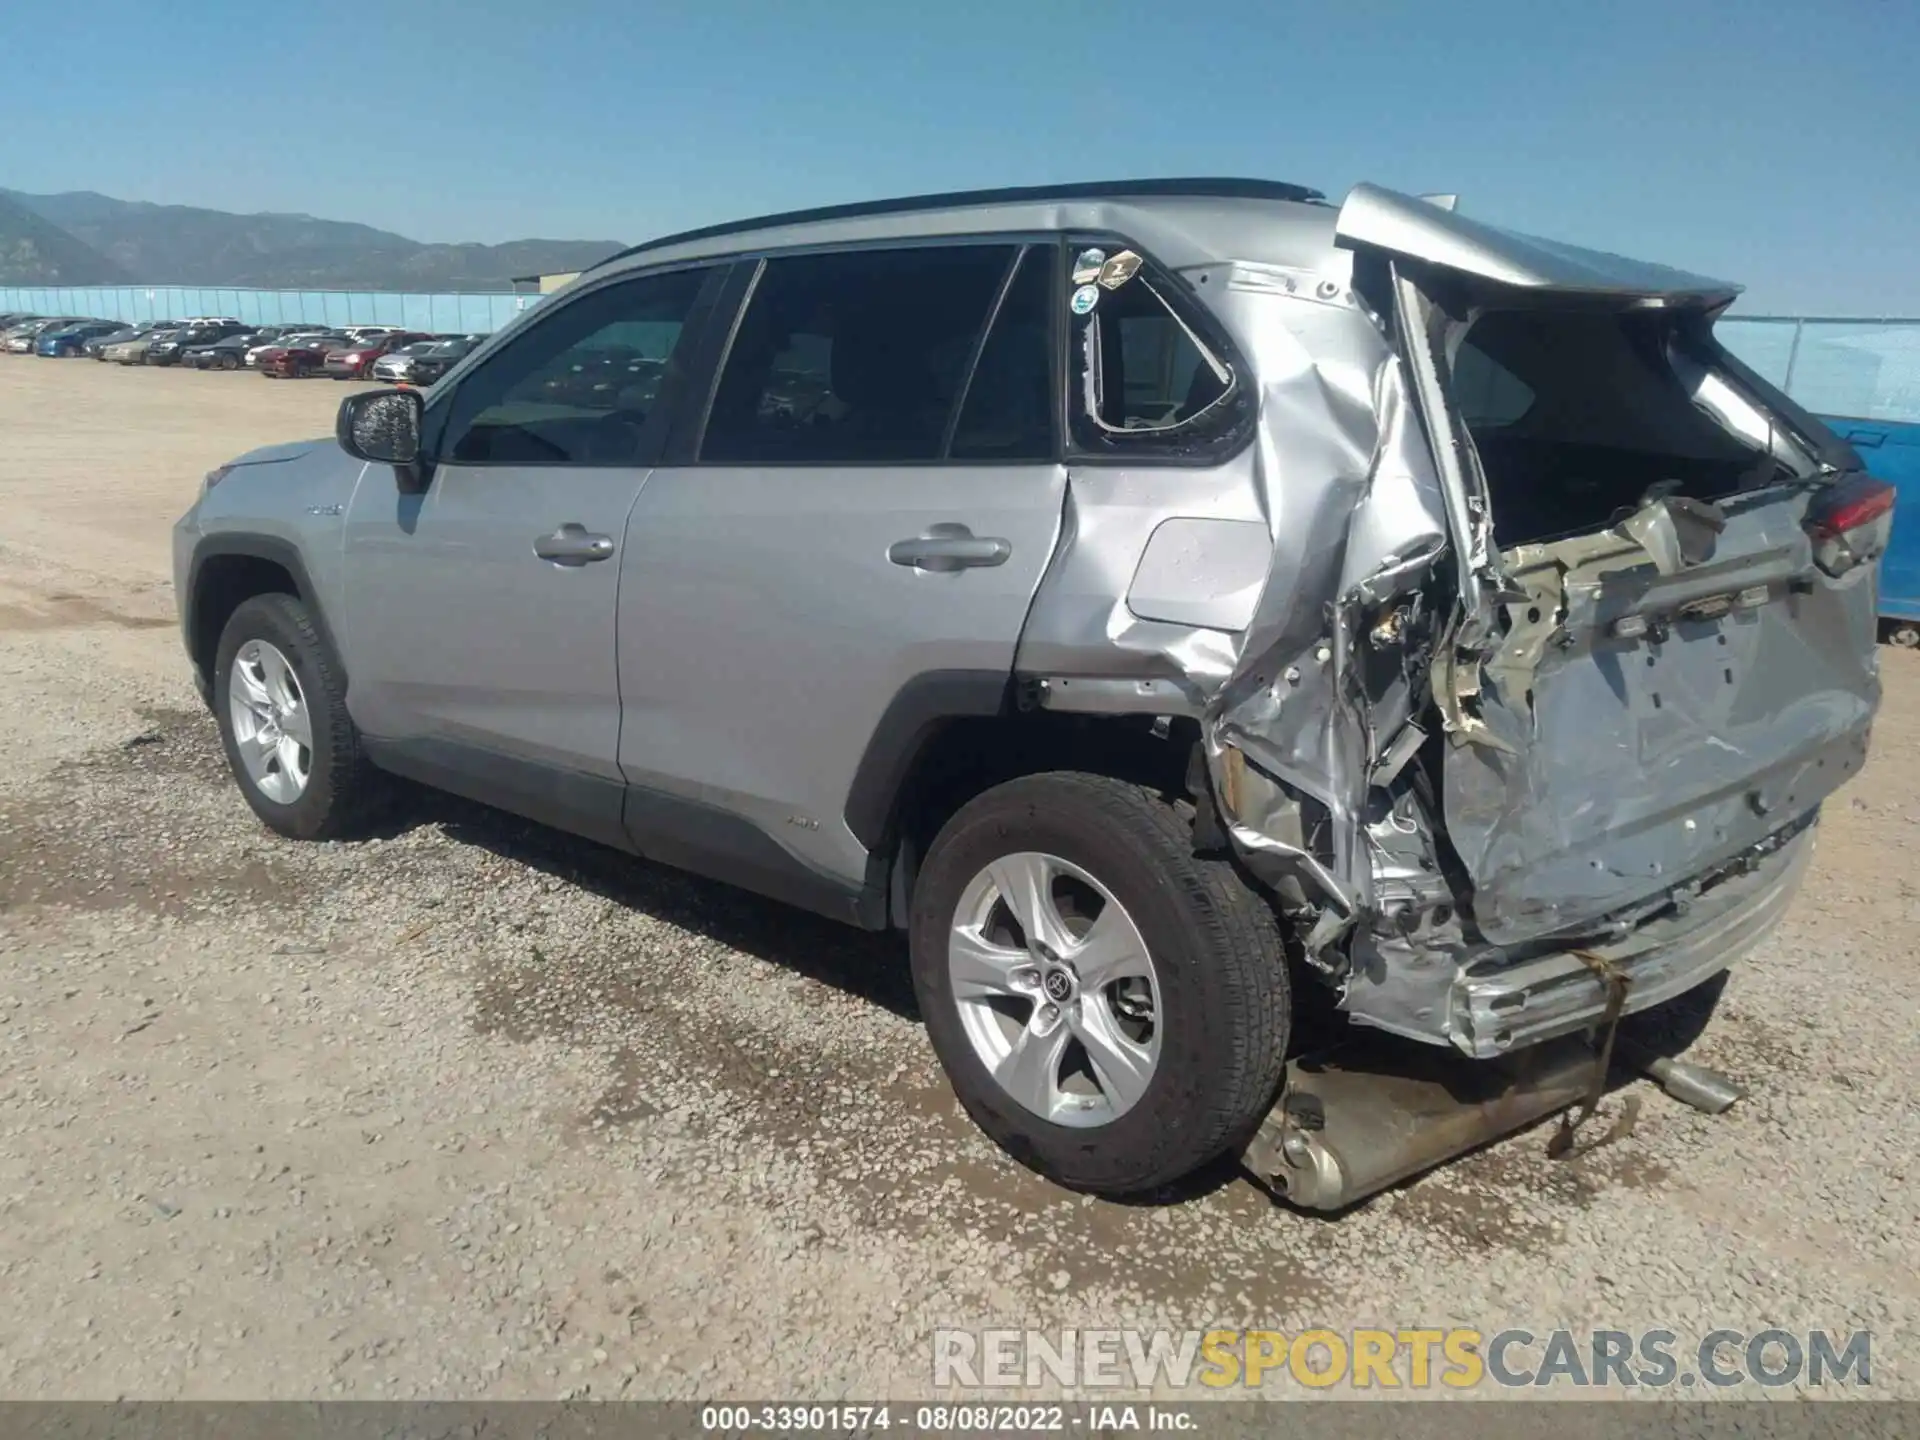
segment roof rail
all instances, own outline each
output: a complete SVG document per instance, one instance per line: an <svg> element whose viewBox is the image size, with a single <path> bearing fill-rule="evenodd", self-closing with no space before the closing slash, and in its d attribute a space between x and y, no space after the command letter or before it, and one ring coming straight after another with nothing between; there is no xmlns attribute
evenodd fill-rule
<svg viewBox="0 0 1920 1440"><path fill-rule="evenodd" d="M1232 177L1156 178L958 191L827 206L759 216L675 233L623 249L587 268L593 270L638 253L672 245L781 226L982 205L1065 200L1194 197L1316 202L1325 200L1323 192L1287 182Z"/></svg>

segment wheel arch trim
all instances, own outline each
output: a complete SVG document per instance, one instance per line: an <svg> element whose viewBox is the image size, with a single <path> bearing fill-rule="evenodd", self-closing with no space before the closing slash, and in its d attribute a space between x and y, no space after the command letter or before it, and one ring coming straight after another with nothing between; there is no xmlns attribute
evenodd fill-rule
<svg viewBox="0 0 1920 1440"><path fill-rule="evenodd" d="M181 598L183 636L195 667L211 666L214 648L208 647L204 656L199 643L202 601L204 597L203 576L208 561L228 557L248 558L274 564L286 572L293 583L295 596L305 605L314 625L345 681L348 677L345 660L298 547L285 538L251 532L224 532L202 536L195 544L189 565L186 592ZM218 636L211 637L217 648Z"/></svg>

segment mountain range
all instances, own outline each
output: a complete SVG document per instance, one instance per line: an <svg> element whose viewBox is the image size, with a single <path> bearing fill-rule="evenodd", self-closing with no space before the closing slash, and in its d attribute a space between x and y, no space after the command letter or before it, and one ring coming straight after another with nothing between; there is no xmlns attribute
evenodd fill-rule
<svg viewBox="0 0 1920 1440"><path fill-rule="evenodd" d="M578 270L622 248L619 241L518 240L495 245L425 243L362 224L280 213L240 214L194 207L121 200L88 191L38 195L0 189L0 284L172 284L281 288L506 291L515 276Z"/></svg>

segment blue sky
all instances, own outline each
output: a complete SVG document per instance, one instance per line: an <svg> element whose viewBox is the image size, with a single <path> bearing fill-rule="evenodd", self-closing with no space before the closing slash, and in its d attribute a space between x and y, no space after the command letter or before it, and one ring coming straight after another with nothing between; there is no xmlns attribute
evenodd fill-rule
<svg viewBox="0 0 1920 1440"><path fill-rule="evenodd" d="M1331 3L1032 0L622 3L618 0L413 0L392 4L16 0L1 6L0 185L35 192L70 189L236 210L292 210L375 223L421 239L606 238L628 240L740 214L924 190L1155 174L1243 174L1302 181L1336 196L1362 178L1413 191L1455 190L1476 217L1744 280L1747 311L1920 314L1920 6L1910 1L1475 0Z"/></svg>

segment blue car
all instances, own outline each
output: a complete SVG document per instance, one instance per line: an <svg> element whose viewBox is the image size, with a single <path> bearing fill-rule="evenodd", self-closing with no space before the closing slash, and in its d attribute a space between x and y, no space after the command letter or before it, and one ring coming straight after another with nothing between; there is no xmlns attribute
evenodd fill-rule
<svg viewBox="0 0 1920 1440"><path fill-rule="evenodd" d="M123 328L120 321L84 321L62 327L58 327L42 332L36 339L35 354L42 357L74 357L82 355L87 341L93 338Z"/></svg>

